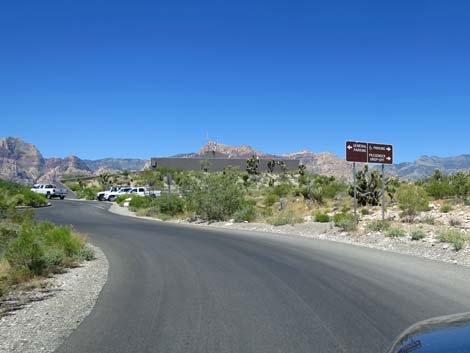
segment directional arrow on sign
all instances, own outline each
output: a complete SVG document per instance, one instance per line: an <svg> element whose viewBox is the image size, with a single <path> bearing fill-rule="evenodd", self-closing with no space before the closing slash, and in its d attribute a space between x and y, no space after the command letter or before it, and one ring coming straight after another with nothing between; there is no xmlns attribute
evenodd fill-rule
<svg viewBox="0 0 470 353"><path fill-rule="evenodd" d="M389 162L391 159L391 157L386 157L386 158Z"/></svg>
<svg viewBox="0 0 470 353"><path fill-rule="evenodd" d="M391 151L391 148L389 147L386 148L387 151Z"/></svg>
<svg viewBox="0 0 470 353"><path fill-rule="evenodd" d="M348 145L347 147L350 151L353 147L351 145Z"/></svg>

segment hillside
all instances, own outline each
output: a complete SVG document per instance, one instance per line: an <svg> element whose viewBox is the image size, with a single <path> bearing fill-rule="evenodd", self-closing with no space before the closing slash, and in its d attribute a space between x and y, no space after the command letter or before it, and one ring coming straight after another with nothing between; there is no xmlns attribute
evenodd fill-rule
<svg viewBox="0 0 470 353"><path fill-rule="evenodd" d="M141 170L148 166L148 160L128 158L107 158L95 160L83 160L76 156L70 156L63 158L44 158L39 150L32 144L15 137L0 138L0 179L9 180L26 184L31 184L35 182L42 182L53 181L64 175L97 175L104 172L135 171ZM351 180L352 170L352 164L330 152L323 152L317 153L309 151L303 151L276 155L256 150L248 145L232 146L208 141L198 152L181 154L176 157L189 158L197 158L214 149L232 158L248 158L254 155L264 158L270 158L274 159L289 158L295 159L306 165L308 171L317 174L333 176L347 180ZM423 156L413 162L401 163L386 167L387 173L406 179L414 180L431 175L435 169L440 169L444 174L453 173L459 170L470 170L470 153L454 157Z"/></svg>

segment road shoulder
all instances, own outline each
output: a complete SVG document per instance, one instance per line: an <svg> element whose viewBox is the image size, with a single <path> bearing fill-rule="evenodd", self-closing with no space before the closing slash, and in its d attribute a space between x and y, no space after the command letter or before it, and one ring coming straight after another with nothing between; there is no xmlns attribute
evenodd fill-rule
<svg viewBox="0 0 470 353"><path fill-rule="evenodd" d="M95 259L81 264L77 267L69 269L65 273L56 275L45 281L45 287L22 293L15 293L9 296L7 301L0 304L13 306L15 309L0 317L0 352L17 352L21 353L40 352L53 352L80 324L86 318L93 308L100 292L107 280L108 268L108 262L103 252L97 247L90 245L95 253Z"/></svg>

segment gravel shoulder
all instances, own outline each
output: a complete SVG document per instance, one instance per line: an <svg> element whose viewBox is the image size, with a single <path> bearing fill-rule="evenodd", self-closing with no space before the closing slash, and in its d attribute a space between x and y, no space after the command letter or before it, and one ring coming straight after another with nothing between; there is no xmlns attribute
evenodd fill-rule
<svg viewBox="0 0 470 353"><path fill-rule="evenodd" d="M70 269L65 273L56 275L44 281L40 288L29 291L11 293L7 298L0 302L0 309L4 309L4 313L0 315L0 353L15 352L24 353L53 352L80 324L93 308L100 292L106 282L108 273L108 262L103 252L97 247L89 245L95 251L95 259L81 264L77 267Z"/></svg>
<svg viewBox="0 0 470 353"><path fill-rule="evenodd" d="M315 239L319 239L351 244L355 245L431 259L460 265L470 267L470 246L467 244L464 248L459 251L453 250L452 246L446 243L441 243L432 238L426 238L418 241L414 241L408 236L401 238L390 238L381 233L369 233L365 235L357 235L339 231L332 223L321 223L309 221L300 224L277 226L261 223L236 223L230 222L196 223L183 220L170 220L165 222L206 227L210 227L252 232L260 232L274 234L281 236L283 235L300 236ZM155 218L149 217L138 216L127 208L114 203L110 206L109 211L116 214L156 221L163 221Z"/></svg>

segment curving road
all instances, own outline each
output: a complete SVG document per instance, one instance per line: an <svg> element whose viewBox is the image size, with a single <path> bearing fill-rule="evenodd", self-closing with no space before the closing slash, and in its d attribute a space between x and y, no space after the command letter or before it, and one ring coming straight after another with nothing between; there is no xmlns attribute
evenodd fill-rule
<svg viewBox="0 0 470 353"><path fill-rule="evenodd" d="M103 249L110 263L109 277L93 311L57 351L61 353L194 352L222 353L226 352L281 353L319 352L380 353L385 351L395 336L412 323L433 316L470 311L470 269L423 259L331 242L284 236L236 232L160 223L115 215L108 212L106 204L95 202L59 201L53 201L53 207L42 209L37 212L39 218L49 219L62 224L71 224L78 230L89 235L92 242Z"/></svg>

